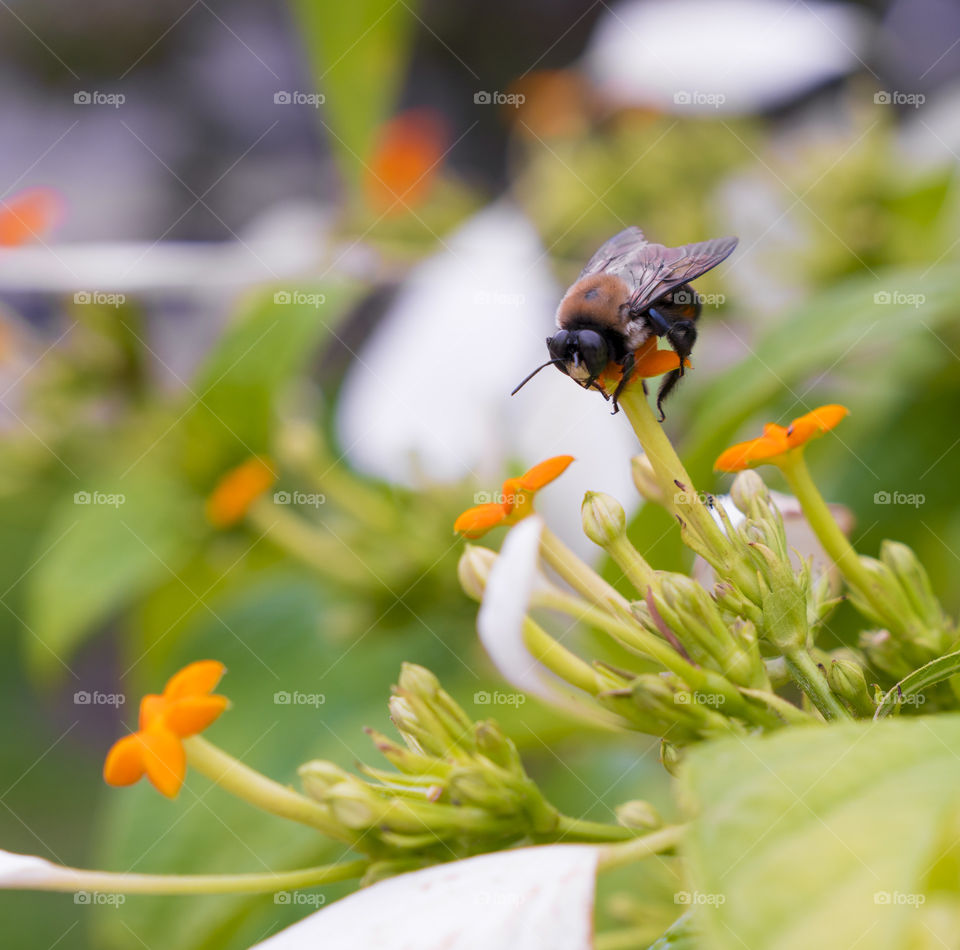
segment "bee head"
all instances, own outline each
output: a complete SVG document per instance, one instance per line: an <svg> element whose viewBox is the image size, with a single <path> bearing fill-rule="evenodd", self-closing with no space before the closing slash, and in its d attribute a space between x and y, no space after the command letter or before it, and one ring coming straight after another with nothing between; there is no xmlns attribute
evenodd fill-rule
<svg viewBox="0 0 960 950"><path fill-rule="evenodd" d="M547 338L547 346L551 359L535 369L513 390L512 396L546 366L553 365L588 388L600 375L610 360L610 349L605 339L599 332L589 329L568 331L561 328L554 336Z"/></svg>
<svg viewBox="0 0 960 950"><path fill-rule="evenodd" d="M599 377L610 360L610 349L604 337L597 331L590 329L571 330L560 330L547 340L548 351L553 359L558 360L562 370L580 381L590 383Z"/></svg>

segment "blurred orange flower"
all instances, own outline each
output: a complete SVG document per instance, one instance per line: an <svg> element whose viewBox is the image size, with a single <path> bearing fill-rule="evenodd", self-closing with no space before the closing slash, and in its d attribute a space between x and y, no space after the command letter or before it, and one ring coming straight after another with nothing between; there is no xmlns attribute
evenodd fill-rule
<svg viewBox="0 0 960 950"><path fill-rule="evenodd" d="M718 458L714 467L716 471L737 472L749 467L771 462L793 449L800 448L807 442L833 429L850 412L846 407L836 404L830 404L818 408L796 419L787 428L774 423L765 424L762 437L736 444L725 450Z"/></svg>
<svg viewBox="0 0 960 950"><path fill-rule="evenodd" d="M421 203L429 194L449 141L449 135L446 124L439 113L430 108L417 108L402 112L385 123L380 131L365 181L365 189L368 202L375 211L387 214L397 214Z"/></svg>
<svg viewBox="0 0 960 950"><path fill-rule="evenodd" d="M181 740L207 728L229 706L226 697L211 693L227 669L219 661L205 660L189 664L170 679L161 695L147 694L140 703L138 731L118 740L107 754L103 772L105 781L114 787L134 784L145 774L158 791L170 798L174 798L182 785L186 769L186 755Z"/></svg>
<svg viewBox="0 0 960 950"><path fill-rule="evenodd" d="M533 497L535 493L561 475L574 460L572 456L556 456L536 465L521 476L505 480L497 500L479 505L466 510L455 520L454 531L470 539L480 538L495 526L513 524L533 513Z"/></svg>
<svg viewBox="0 0 960 950"><path fill-rule="evenodd" d="M0 247L11 247L25 244L48 235L63 216L63 202L59 193L52 189L38 187L23 191L6 200L0 201Z"/></svg>
<svg viewBox="0 0 960 950"><path fill-rule="evenodd" d="M207 499L206 506L206 515L208 520L214 527L223 528L234 525L244 517L252 504L258 498L274 484L277 476L271 461L263 457L251 457L222 476Z"/></svg>

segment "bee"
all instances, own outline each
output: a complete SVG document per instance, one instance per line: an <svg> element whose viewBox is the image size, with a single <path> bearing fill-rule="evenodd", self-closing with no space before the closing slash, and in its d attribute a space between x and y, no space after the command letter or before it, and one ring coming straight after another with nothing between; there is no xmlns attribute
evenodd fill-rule
<svg viewBox="0 0 960 950"><path fill-rule="evenodd" d="M664 337L680 359L679 368L667 373L656 397L660 418L664 418L662 404L684 373L684 361L690 355L697 337L696 322L701 310L700 299L689 283L718 265L732 253L739 240L732 236L672 248L648 242L639 227L629 227L605 242L587 263L576 282L565 293L556 312L557 332L546 340L550 359L527 376L510 395L515 394L544 367L554 365L585 388L597 388L608 399L612 398L597 380L611 362L620 368L621 378L612 396L614 414L618 411L618 399L634 371L636 350L652 336Z"/></svg>

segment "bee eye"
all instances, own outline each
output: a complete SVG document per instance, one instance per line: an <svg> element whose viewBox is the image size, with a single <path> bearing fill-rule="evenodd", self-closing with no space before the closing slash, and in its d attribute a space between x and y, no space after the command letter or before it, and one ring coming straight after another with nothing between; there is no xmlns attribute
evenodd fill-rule
<svg viewBox="0 0 960 950"><path fill-rule="evenodd" d="M553 337L547 338L547 345L550 356L555 359L565 359L570 342L570 333L565 330L559 330Z"/></svg>
<svg viewBox="0 0 960 950"><path fill-rule="evenodd" d="M578 350L591 376L599 376L606 366L609 360L609 351L605 340L600 334L592 330L581 330L578 336Z"/></svg>

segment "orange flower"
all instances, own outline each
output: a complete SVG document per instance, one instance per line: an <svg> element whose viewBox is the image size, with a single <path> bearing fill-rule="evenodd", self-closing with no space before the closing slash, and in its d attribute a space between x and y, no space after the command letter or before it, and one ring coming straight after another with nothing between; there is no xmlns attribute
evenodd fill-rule
<svg viewBox="0 0 960 950"><path fill-rule="evenodd" d="M436 171L442 160L449 136L443 119L434 109L420 108L405 111L384 123L372 157L365 183L367 199L374 211L388 213L400 213L422 202L430 191Z"/></svg>
<svg viewBox="0 0 960 950"><path fill-rule="evenodd" d="M45 236L53 229L62 216L63 202L58 192L48 188L30 188L0 202L0 246L5 247L17 246Z"/></svg>
<svg viewBox="0 0 960 950"><path fill-rule="evenodd" d="M189 664L170 679L161 695L149 694L142 699L139 712L139 727L137 731L118 740L107 754L103 772L105 781L112 786L133 785L145 774L158 791L170 798L175 798L183 782L186 769L186 756L181 740L207 728L229 706L226 697L211 693L225 672L224 664L207 659Z"/></svg>
<svg viewBox="0 0 960 950"><path fill-rule="evenodd" d="M557 456L535 465L522 476L505 480L497 500L467 509L455 520L454 531L471 539L479 538L498 525L511 525L533 513L533 497L535 493L561 475L574 460L572 456Z"/></svg>
<svg viewBox="0 0 960 950"><path fill-rule="evenodd" d="M658 349L656 337L650 337L634 352L635 366L630 378L630 383L639 378L652 378L679 368L681 359L674 351L667 349ZM615 391L622 376L621 367L616 363L611 361L597 380L608 395ZM683 366L689 367L690 363L688 359Z"/></svg>
<svg viewBox="0 0 960 950"><path fill-rule="evenodd" d="M818 408L796 419L787 427L771 423L765 424L762 437L739 443L725 450L718 458L714 467L716 471L735 472L764 463L776 463L776 459L834 428L850 411L842 405L830 404Z"/></svg>
<svg viewBox="0 0 960 950"><path fill-rule="evenodd" d="M221 528L229 527L240 521L246 514L253 502L269 489L276 480L276 474L271 461L262 457L252 457L223 475L207 499L206 506L207 519L214 527Z"/></svg>

